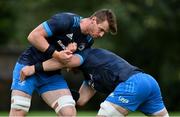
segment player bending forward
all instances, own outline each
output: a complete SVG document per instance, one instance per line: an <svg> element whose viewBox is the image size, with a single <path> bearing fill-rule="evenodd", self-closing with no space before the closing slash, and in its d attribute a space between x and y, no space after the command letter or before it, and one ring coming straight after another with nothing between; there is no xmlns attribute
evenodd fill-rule
<svg viewBox="0 0 180 117"><path fill-rule="evenodd" d="M169 117L168 113L162 99L160 88L158 84L155 79L151 76L145 73L140 69L136 67L131 65L126 61L112 52L103 49L99 49L93 48L95 49L88 49L73 56L70 62L64 66L56 60L50 60L43 62L41 71L48 71L55 70L60 68L81 65L78 69L81 69L85 77L85 80L80 88L79 93L80 93L80 97L77 102L78 105L83 105L89 101L96 91L109 94L109 96L101 103L99 111L97 115L100 116L126 116L129 111L133 111L138 110L142 112L146 115ZM26 76L29 76L35 73L35 68L32 64L32 66L28 66L23 69L21 73L21 77L22 81Z"/></svg>

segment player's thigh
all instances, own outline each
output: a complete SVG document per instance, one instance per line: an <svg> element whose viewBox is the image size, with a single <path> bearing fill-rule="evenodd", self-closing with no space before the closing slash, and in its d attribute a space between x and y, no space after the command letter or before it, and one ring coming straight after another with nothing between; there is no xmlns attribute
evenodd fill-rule
<svg viewBox="0 0 180 117"><path fill-rule="evenodd" d="M33 92L36 86L37 80L36 81L37 77L36 75L33 75L29 77L24 81L20 81L20 72L21 70L25 65L17 63L16 63L15 67L13 71L13 78L11 87L11 91L12 89L14 93L14 90L25 92L30 95L32 95Z"/></svg>
<svg viewBox="0 0 180 117"><path fill-rule="evenodd" d="M137 94L137 89L135 83L130 81L125 81L127 82L123 82L118 85L115 89L106 99L106 101L110 102L115 105L119 106L119 108L121 108L121 107L125 109L126 108L127 110L134 111L136 110L140 103L139 104L139 100L137 100L138 95ZM122 109L118 109L120 110Z"/></svg>
<svg viewBox="0 0 180 117"><path fill-rule="evenodd" d="M158 84L154 78L150 76L146 75L147 85L149 82L150 90L151 88L151 92L148 96L143 103L143 104L140 105L138 109L139 110L146 114L151 115L156 115L158 113L163 113L165 112L166 114L166 111L164 103L162 99L162 97L159 85Z"/></svg>
<svg viewBox="0 0 180 117"><path fill-rule="evenodd" d="M39 86L37 89L38 92L42 97L48 105L50 105L54 102L60 97L64 95L71 95L70 91L69 90L68 86L62 75L58 74L48 75L45 73L39 75L41 80L40 81L42 82L38 82Z"/></svg>
<svg viewBox="0 0 180 117"><path fill-rule="evenodd" d="M75 115L76 111L75 110L75 102L72 97L67 84L62 75L58 74L51 74L49 75L44 73L39 75L42 80L40 81L43 81L38 83L39 87L37 89L38 92L49 106L53 108L58 115L66 116Z"/></svg>
<svg viewBox="0 0 180 117"><path fill-rule="evenodd" d="M31 95L28 94L22 91L18 90L12 90L11 94L11 98L13 96L21 96L29 98L31 98Z"/></svg>
<svg viewBox="0 0 180 117"><path fill-rule="evenodd" d="M42 97L49 106L53 108L58 115L63 116L74 116L76 115L75 102L69 90L70 89L57 89L59 90L55 90L44 92L42 95Z"/></svg>
<svg viewBox="0 0 180 117"><path fill-rule="evenodd" d="M109 102L114 108L124 115L127 115L129 111L126 109L120 106L113 103Z"/></svg>
<svg viewBox="0 0 180 117"><path fill-rule="evenodd" d="M16 114L17 111L20 115L22 114L24 115L25 113L23 112L28 112L31 104L31 95L28 94L22 91L18 90L12 90L11 97L11 109L10 113L11 111L10 115L14 115L15 114L16 116L17 112Z"/></svg>
<svg viewBox="0 0 180 117"><path fill-rule="evenodd" d="M11 111L10 115L14 116L13 115L15 114L16 116L16 112L20 113L24 115L25 112L28 112L31 104L31 96L35 88L36 81L36 77L35 75L28 77L29 78L22 82L21 83L19 76L20 78L20 73L21 69L26 65L23 65L18 63L17 62L13 71L13 78L11 88L12 91L11 96Z"/></svg>
<svg viewBox="0 0 180 117"><path fill-rule="evenodd" d="M108 101L105 101L101 103L100 108L98 112L98 116L119 116L117 117L126 116L128 114L128 110L120 106Z"/></svg>
<svg viewBox="0 0 180 117"><path fill-rule="evenodd" d="M20 98L18 97L22 98L20 97L31 100L31 98L32 96L22 91L18 90L12 90L11 95L11 103L14 103L16 99L16 97ZM14 99L14 97L15 97L15 98Z"/></svg>
<svg viewBox="0 0 180 117"><path fill-rule="evenodd" d="M41 93L41 96L46 103L50 106L57 100L58 100L58 98L63 96L66 95L71 95L70 91L68 90L70 89L58 89L56 90L48 91L43 93L42 95Z"/></svg>

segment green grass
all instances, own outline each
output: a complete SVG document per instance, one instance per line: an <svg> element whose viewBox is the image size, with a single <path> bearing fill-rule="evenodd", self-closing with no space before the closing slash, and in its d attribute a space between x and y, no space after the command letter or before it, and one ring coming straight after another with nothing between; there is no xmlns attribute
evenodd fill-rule
<svg viewBox="0 0 180 117"><path fill-rule="evenodd" d="M28 117L33 116L45 116L56 117L58 116L54 113L56 112L50 111L30 111L27 115L27 117L30 116ZM96 112L94 111L79 111L77 114L77 116L96 116ZM2 111L4 112L0 111L0 117L7 116L8 116L8 112Z"/></svg>
<svg viewBox="0 0 180 117"><path fill-rule="evenodd" d="M27 115L30 116L56 116L55 112L50 111L52 112L44 111L42 112L38 111L35 111L31 112ZM96 112L94 111L81 111L77 113L77 116L95 116L96 114Z"/></svg>
<svg viewBox="0 0 180 117"><path fill-rule="evenodd" d="M56 117L56 116L55 112L51 111L30 111L27 116L27 117L30 116L28 117L33 116L43 116ZM78 111L77 116L83 116L83 117L87 116L91 116L95 117L97 112L93 111ZM132 112L131 114L130 112L128 116L136 116L141 117L139 116L143 117L147 117L146 116L139 112ZM180 112L170 112L170 114L169 112L170 116L177 116L178 117L179 116L180 117ZM4 112L0 111L0 117L7 116L8 116L8 112Z"/></svg>

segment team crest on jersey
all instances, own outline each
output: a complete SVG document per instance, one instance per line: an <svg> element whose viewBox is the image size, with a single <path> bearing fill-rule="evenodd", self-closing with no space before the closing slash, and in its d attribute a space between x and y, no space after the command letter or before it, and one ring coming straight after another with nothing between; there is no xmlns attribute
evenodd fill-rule
<svg viewBox="0 0 180 117"><path fill-rule="evenodd" d="M78 50L81 51L85 48L85 43L80 43L79 47L78 45Z"/></svg>
<svg viewBox="0 0 180 117"><path fill-rule="evenodd" d="M71 34L66 34L66 35L71 41L73 38L73 33L69 33Z"/></svg>

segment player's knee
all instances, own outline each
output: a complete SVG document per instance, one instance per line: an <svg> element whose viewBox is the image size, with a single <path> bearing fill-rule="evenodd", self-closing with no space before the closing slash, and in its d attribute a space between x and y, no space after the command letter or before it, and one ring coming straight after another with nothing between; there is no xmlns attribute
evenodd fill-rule
<svg viewBox="0 0 180 117"><path fill-rule="evenodd" d="M26 97L20 96L12 96L11 101L11 109L20 110L27 112L28 112L30 107L31 101L31 99Z"/></svg>
<svg viewBox="0 0 180 117"><path fill-rule="evenodd" d="M62 108L58 113L58 115L63 116L67 116L69 117L74 116L72 117L76 116L76 111L75 107L64 107L66 108Z"/></svg>
<svg viewBox="0 0 180 117"><path fill-rule="evenodd" d="M54 108L56 113L59 114L59 113L64 116L73 116L71 115L75 116L76 115L75 102L72 97L73 96L67 95L60 97L52 104L52 108Z"/></svg>
<svg viewBox="0 0 180 117"><path fill-rule="evenodd" d="M169 114L167 112L166 114L161 117L169 117Z"/></svg>
<svg viewBox="0 0 180 117"><path fill-rule="evenodd" d="M110 117L108 116L115 117L121 117L126 116L117 110L115 110L117 109L113 107L109 102L105 101L102 103L101 102L100 108L97 115L99 116L103 116L107 117L105 116Z"/></svg>

